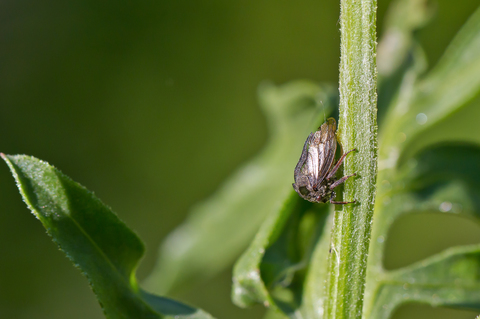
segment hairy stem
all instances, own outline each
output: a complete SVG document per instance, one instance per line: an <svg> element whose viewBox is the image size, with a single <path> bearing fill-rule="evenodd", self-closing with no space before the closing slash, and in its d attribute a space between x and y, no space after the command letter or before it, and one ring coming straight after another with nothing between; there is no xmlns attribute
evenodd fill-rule
<svg viewBox="0 0 480 319"><path fill-rule="evenodd" d="M342 200L347 201L356 200L356 204L338 206L335 215L331 238L331 248L330 253L324 318L361 318L365 285L367 257L371 233L371 227L375 197L375 187L377 167L377 117L376 70L376 0L341 0L341 54L339 91L340 89L340 112L338 137L344 151L356 148L358 152L353 152L346 157L344 168L344 175L357 174L356 178L347 179Z"/></svg>

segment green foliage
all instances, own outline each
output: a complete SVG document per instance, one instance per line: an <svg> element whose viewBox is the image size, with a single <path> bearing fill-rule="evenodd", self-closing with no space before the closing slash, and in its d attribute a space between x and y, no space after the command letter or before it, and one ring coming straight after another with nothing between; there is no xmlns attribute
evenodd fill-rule
<svg viewBox="0 0 480 319"><path fill-rule="evenodd" d="M480 309L480 287L477 276L479 267L478 258L479 246L455 247L417 263L394 271L387 271L382 267L384 248L390 226L402 215L416 213L456 214L478 221L480 191L478 162L480 153L480 145L460 141L472 141L471 135L479 137L478 126L453 129L451 120L464 109L478 108L480 89L480 7L459 32L437 65L425 75L425 63L418 44L414 40L405 58L405 67L400 70L402 76L395 96L381 125L380 160L377 200L375 208L372 242L370 248L364 312L364 318L388 318L399 305L409 302L421 302L436 306L450 306L467 309ZM476 116L471 112L464 112L463 116ZM441 130L444 134L437 134Z"/></svg>
<svg viewBox="0 0 480 319"><path fill-rule="evenodd" d="M135 276L135 270L144 250L143 243L113 212L89 191L47 163L32 157L21 155L14 156L2 155L12 172L24 201L35 216L42 222L48 233L72 262L84 273L104 310L105 315L110 319L125 318L176 318L207 319L212 317L202 311L169 299L152 295L139 288Z"/></svg>
<svg viewBox="0 0 480 319"><path fill-rule="evenodd" d="M363 318L388 318L399 305L410 302L418 302L469 309L480 309L480 287L476 278L478 270L478 246L452 248L438 255L399 270L387 271L382 268L384 246L392 223L404 213L451 213L460 214L476 219L479 211L479 172L478 167L480 147L475 144L459 144L461 140L473 142L478 136L478 125L473 131L471 125L463 129L459 124L451 137L450 120L462 109L471 110L462 114L467 121L469 116L474 116L479 103L478 65L480 26L479 11L475 12L454 40L443 58L433 70L421 77L427 66L420 47L414 36L417 29L425 24L431 15L431 10L423 3L416 1L396 1L390 14L391 19L379 51L390 56L379 56L383 68L379 69L380 83L379 104L383 109L383 120L380 124L380 173L377 180L378 190L374 216L373 235L369 253L367 282ZM255 302L262 303L293 318L323 318L327 296L325 283L328 277L327 256L334 256L336 247L331 248L329 234L333 221L333 212L327 215L325 207L317 207L298 203L294 195L286 199L282 209L267 218L250 247L237 263L234 273L234 299L240 306ZM307 238L311 249L302 250L299 241ZM450 81L455 88L460 80L462 87L458 92L444 83ZM268 318L282 317L270 312Z"/></svg>
<svg viewBox="0 0 480 319"><path fill-rule="evenodd" d="M215 194L205 201L195 206L186 222L171 234L162 245L158 263L155 270L147 280L147 286L152 290L159 293L166 293L185 285L217 273L231 264L246 247L253 237L259 226L269 214L278 214L278 210L286 196L291 193L292 168L296 163L305 139L311 130L317 127L331 111L335 102L336 96L332 88L304 81L298 81L277 87L269 83L264 83L259 90L260 103L267 118L270 132L269 142L261 153L234 173Z"/></svg>
<svg viewBox="0 0 480 319"><path fill-rule="evenodd" d="M341 93L344 97L340 117L340 139L345 149L356 147L361 151L345 162L345 173L359 172L359 178L348 182L345 188L345 200L357 199L361 205L350 205L335 213L330 205L311 204L301 199L292 189L293 170L306 137L330 114L338 101L333 89L304 81L278 86L264 84L260 90L260 100L270 128L270 140L260 154L242 167L211 197L193 208L187 221L170 235L162 246L157 266L146 282L147 289L163 294L172 292L214 275L226 268L244 251L234 267L232 298L242 308L258 302L270 308L267 318L298 318L313 319L345 314L345 318L359 317L362 305L360 300L366 274L365 295L363 299L363 318L377 319L389 318L400 305L411 302L468 309L480 309L480 245L455 247L416 263L396 270L386 270L383 266L384 251L391 226L402 216L421 213L458 215L479 222L480 214L480 127L477 123L480 106L480 7L471 17L454 39L441 60L429 71L420 45L416 38L416 31L427 23L433 13L425 1L399 0L393 4L378 51L378 90L379 128L378 175L375 182L376 147L374 70L370 60L364 71L371 77L362 79L360 69L342 69ZM172 300L152 295L139 288L135 276L135 270L144 250L143 243L112 212L91 193L46 163L28 156L4 156L16 180L24 200L58 245L87 277L108 318L212 318L208 314ZM374 47L360 47L348 42L342 42L360 50L352 53L361 69L363 53L372 55ZM377 191L373 214L372 238L367 258L367 249L375 187ZM353 23L342 27L351 32L367 27ZM348 95L356 90L362 91L360 100ZM362 35L373 46L371 30ZM374 13L369 11L368 21L374 23Z"/></svg>

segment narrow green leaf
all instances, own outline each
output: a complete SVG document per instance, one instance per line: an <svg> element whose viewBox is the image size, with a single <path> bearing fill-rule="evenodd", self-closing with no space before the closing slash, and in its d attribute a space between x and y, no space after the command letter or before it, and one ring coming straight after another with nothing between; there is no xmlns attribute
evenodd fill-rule
<svg viewBox="0 0 480 319"><path fill-rule="evenodd" d="M33 157L22 155L1 155L10 168L25 202L35 216L42 222L48 233L66 255L82 272L87 278L107 317L112 319L123 318L181 318L202 319L213 318L201 311L166 298L152 296L139 289L135 276L135 270L144 250L144 245L136 235L105 205L89 191L48 164Z"/></svg>
<svg viewBox="0 0 480 319"><path fill-rule="evenodd" d="M314 205L302 199L292 190L291 194L287 199L281 209L269 215L262 225L253 242L234 267L234 284L232 292L234 302L238 305L244 307L250 305L255 302L279 309L292 316L300 304L302 298L304 278L315 246L320 236L324 233L327 205Z"/></svg>
<svg viewBox="0 0 480 319"><path fill-rule="evenodd" d="M200 309L197 309L174 300L168 298L157 296L141 290L141 296L154 310L163 315L165 319L214 319L211 315L207 313Z"/></svg>
<svg viewBox="0 0 480 319"><path fill-rule="evenodd" d="M329 231L332 223L327 222L329 205L314 205L300 198L293 190L282 208L268 216L262 225L253 242L234 267L234 284L232 292L234 302L242 308L256 302L261 303L275 310L280 311L292 318L300 318L300 313L306 314L315 310L319 300L310 298L324 293L324 287L317 282L325 282L328 250Z"/></svg>
<svg viewBox="0 0 480 319"><path fill-rule="evenodd" d="M478 125L478 120L480 117L480 94L477 94L475 98L470 101L464 106L456 112L424 132L420 133L417 139L411 143L408 147L407 153L403 157L407 159L412 155L424 148L425 148L440 142L467 142L480 144L480 125Z"/></svg>
<svg viewBox="0 0 480 319"><path fill-rule="evenodd" d="M426 25L431 18L434 10L429 5L427 0L394 0L390 5L385 20L384 32L378 46L378 57L377 61L379 77L379 81L390 77L402 68L402 64L407 60L412 48L415 47L414 40L414 33L419 29Z"/></svg>
<svg viewBox="0 0 480 319"><path fill-rule="evenodd" d="M260 154L233 174L216 193L193 209L188 219L166 239L160 250L159 261L153 273L146 281L148 287L155 292L164 293L213 275L230 265L246 248L267 215L274 214L291 191L291 183L293 179L293 169L301 151L305 138L330 112L337 93L330 88L303 81L297 81L279 87L266 83L260 87L260 101L269 125L270 135L268 143Z"/></svg>
<svg viewBox="0 0 480 319"><path fill-rule="evenodd" d="M291 193L281 208L271 213L262 224L252 243L244 254L240 258L235 265L233 273L233 281L232 298L235 304L241 307L245 307L255 303L275 304L261 276L261 264L267 249L278 239L281 231L294 212L299 213L302 200L292 189ZM286 260L281 260L280 263L287 261L287 265L282 266L289 266L290 262L287 257Z"/></svg>
<svg viewBox="0 0 480 319"><path fill-rule="evenodd" d="M420 50L414 35L416 31L423 27L431 19L433 11L427 0L395 0L389 6L385 21L384 31L378 45L377 61L378 71L378 122L381 123L384 116L398 92L406 72L410 70L413 63L418 63L418 56L422 54ZM426 69L426 62L424 62L418 69L422 71Z"/></svg>
<svg viewBox="0 0 480 319"><path fill-rule="evenodd" d="M418 139L419 134L426 132L443 121L447 120L449 116L468 106L480 93L480 44L480 6L458 33L446 51L442 58L427 76L415 83L415 88L410 96L404 96L401 103L396 103L395 107L391 110L385 125L389 127L387 134L382 140L389 146L387 152L398 147L397 154L406 151L402 158L406 159L418 149L413 149L409 146ZM441 141L440 139L429 139L430 144ZM429 146L422 142L422 147Z"/></svg>
<svg viewBox="0 0 480 319"><path fill-rule="evenodd" d="M305 278L301 305L299 311L303 315L299 318L320 319L323 317L327 295L326 285L328 273L328 256L332 253L336 253L331 249L330 238L334 215L333 207L330 207L330 212L323 226L324 231L322 232L315 245L310 262L307 274Z"/></svg>

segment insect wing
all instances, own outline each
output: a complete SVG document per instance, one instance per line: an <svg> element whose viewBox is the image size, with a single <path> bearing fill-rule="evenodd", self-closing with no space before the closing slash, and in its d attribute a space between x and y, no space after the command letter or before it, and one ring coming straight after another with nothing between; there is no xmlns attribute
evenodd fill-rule
<svg viewBox="0 0 480 319"><path fill-rule="evenodd" d="M300 176L302 168L303 168L305 163L307 159L308 150L312 140L314 136L314 133L310 133L310 134L304 144L304 145L301 156L295 168L294 175L295 173L295 179L299 176Z"/></svg>
<svg viewBox="0 0 480 319"><path fill-rule="evenodd" d="M317 147L316 154L316 159L312 158L312 160L317 160L318 169L315 183L317 186L321 184L325 178L328 173L334 162L335 155L337 144L336 135L335 137L336 128L336 124L335 119L330 118L321 126L319 131L317 131L318 135L314 140L311 147Z"/></svg>

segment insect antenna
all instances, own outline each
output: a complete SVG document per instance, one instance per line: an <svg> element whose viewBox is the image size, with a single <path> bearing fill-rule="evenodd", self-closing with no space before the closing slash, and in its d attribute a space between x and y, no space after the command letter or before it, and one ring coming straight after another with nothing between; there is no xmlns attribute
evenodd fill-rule
<svg viewBox="0 0 480 319"><path fill-rule="evenodd" d="M323 122L327 121L326 120L325 107L323 103L324 102L320 100L320 104L322 105L323 110L324 118Z"/></svg>

